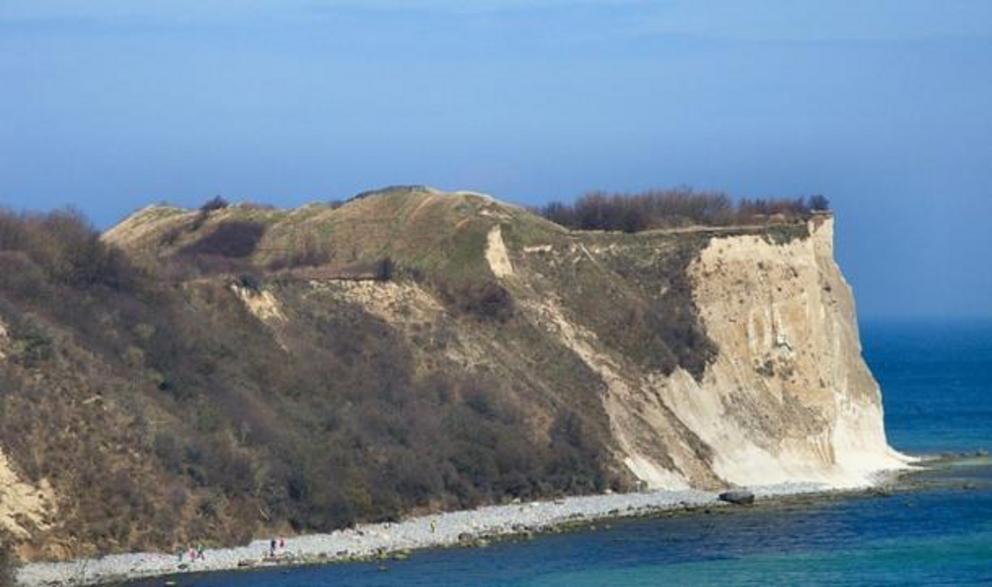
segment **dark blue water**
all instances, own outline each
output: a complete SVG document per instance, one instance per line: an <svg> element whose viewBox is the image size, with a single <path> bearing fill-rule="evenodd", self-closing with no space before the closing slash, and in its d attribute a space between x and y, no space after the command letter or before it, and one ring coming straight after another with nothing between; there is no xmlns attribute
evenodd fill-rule
<svg viewBox="0 0 992 587"><path fill-rule="evenodd" d="M616 523L607 529L539 538L531 542L503 544L480 550L455 550L418 553L410 560L385 565L355 564L179 578L179 585L216 586L320 586L343 585L395 587L416 585L527 586L679 585L992 585L992 468L982 458L966 460L923 476L924 489L885 497L861 497L757 509ZM992 448L992 323L868 323L862 330L865 355L883 388L890 441L898 448L915 454Z"/></svg>
<svg viewBox="0 0 992 587"><path fill-rule="evenodd" d="M891 444L900 449L915 454L932 452L973 450L983 448L992 450L992 320L946 322L927 321L911 322L868 322L862 326L863 353L882 388L886 413L886 428Z"/></svg>

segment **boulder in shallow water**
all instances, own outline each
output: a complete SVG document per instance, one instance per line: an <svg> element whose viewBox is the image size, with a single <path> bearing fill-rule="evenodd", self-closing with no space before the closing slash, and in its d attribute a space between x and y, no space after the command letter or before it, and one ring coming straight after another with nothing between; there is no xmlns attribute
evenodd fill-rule
<svg viewBox="0 0 992 587"><path fill-rule="evenodd" d="M723 501L737 505L749 505L754 503L755 497L752 492L745 490L731 490L719 494L718 498Z"/></svg>

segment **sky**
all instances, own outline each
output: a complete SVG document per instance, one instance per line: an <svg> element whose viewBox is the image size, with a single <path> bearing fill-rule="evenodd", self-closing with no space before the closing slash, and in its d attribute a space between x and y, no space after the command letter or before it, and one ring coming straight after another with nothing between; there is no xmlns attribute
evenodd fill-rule
<svg viewBox="0 0 992 587"><path fill-rule="evenodd" d="M190 0L154 1L0 0L0 206L37 211L73 205L104 229L151 201L194 206L214 195L292 206L315 200L342 199L361 191L396 183L482 191L511 202L537 204L597 189L619 191L678 186L723 190L734 196L789 196L824 193L837 213L837 255L865 317L992 317L992 2L984 0L745 1L535 0Z"/></svg>

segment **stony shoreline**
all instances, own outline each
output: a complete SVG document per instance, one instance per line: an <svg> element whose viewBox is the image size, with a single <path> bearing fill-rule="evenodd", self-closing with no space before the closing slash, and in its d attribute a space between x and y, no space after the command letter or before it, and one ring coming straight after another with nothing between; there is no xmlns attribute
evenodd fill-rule
<svg viewBox="0 0 992 587"><path fill-rule="evenodd" d="M154 577L192 573L407 557L413 551L431 548L486 545L489 541L549 532L611 519L642 517L669 512L736 507L718 499L718 493L695 490L664 490L650 492L569 497L555 500L499 505L411 518L397 523L367 524L326 534L305 535L291 538L275 559L265 557L269 547L268 540L257 540L245 546L205 550L205 558L181 566L175 554L147 553L122 554L67 562L42 562L25 565L18 572L18 583L27 587L101 585ZM849 493L818 484L784 484L751 488L759 503L792 496Z"/></svg>
<svg viewBox="0 0 992 587"><path fill-rule="evenodd" d="M720 499L718 492L695 490L662 490L634 493L575 496L552 500L498 505L410 518L396 523L366 524L325 534L309 534L290 538L275 559L267 558L268 540L257 540L245 546L205 550L205 559L181 566L174 554L150 553L131 553L65 562L41 562L24 565L18 572L18 584L27 587L79 587L125 583L137 580L162 577L164 584L172 584L168 578L185 574L243 570L408 558L414 551L438 548L486 546L491 541L578 529L614 520L678 514L715 513L742 507L788 507L861 495L884 496L923 489L934 484L919 474L947 467L992 463L988 452L983 450L973 453L952 453L915 457L913 466L906 469L878 472L872 485L850 488L838 488L819 483L790 483L746 488L756 499L754 506L736 506Z"/></svg>
<svg viewBox="0 0 992 587"><path fill-rule="evenodd" d="M269 541L257 540L246 546L205 550L205 559L181 566L174 554L150 553L131 553L65 562L40 562L27 564L18 570L18 584L28 587L82 586L116 584L159 577L167 584L169 578L184 574L406 558L414 551L436 548L484 546L492 541L577 529L618 519L731 511L737 507L719 499L719 493L695 490L660 490L637 493L578 496L552 500L491 506L410 518L398 523L367 524L326 534L315 534L292 537L276 559L265 559ZM863 495L889 496L895 493L924 489L935 482L919 474L945 467L991 463L989 453L984 450L972 453L953 453L916 457L911 468L877 473L873 485L840 489L823 484L801 483L773 485L746 488L758 499L753 507L787 507Z"/></svg>

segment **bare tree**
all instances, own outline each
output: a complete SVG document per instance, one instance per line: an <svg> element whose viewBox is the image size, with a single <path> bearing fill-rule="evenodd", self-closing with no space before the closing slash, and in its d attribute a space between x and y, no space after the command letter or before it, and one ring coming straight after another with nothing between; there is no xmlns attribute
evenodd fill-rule
<svg viewBox="0 0 992 587"><path fill-rule="evenodd" d="M826 206L825 197L816 196L807 201L805 197L791 198L770 198L741 199L736 204L723 192L697 192L688 188L666 190L652 190L632 194L620 193L592 192L580 197L572 204L552 202L537 210L542 216L565 227L580 230L605 230L635 232L651 229L697 225L702 226L722 226L745 223L766 222L773 218L802 219L809 214L814 205Z"/></svg>

